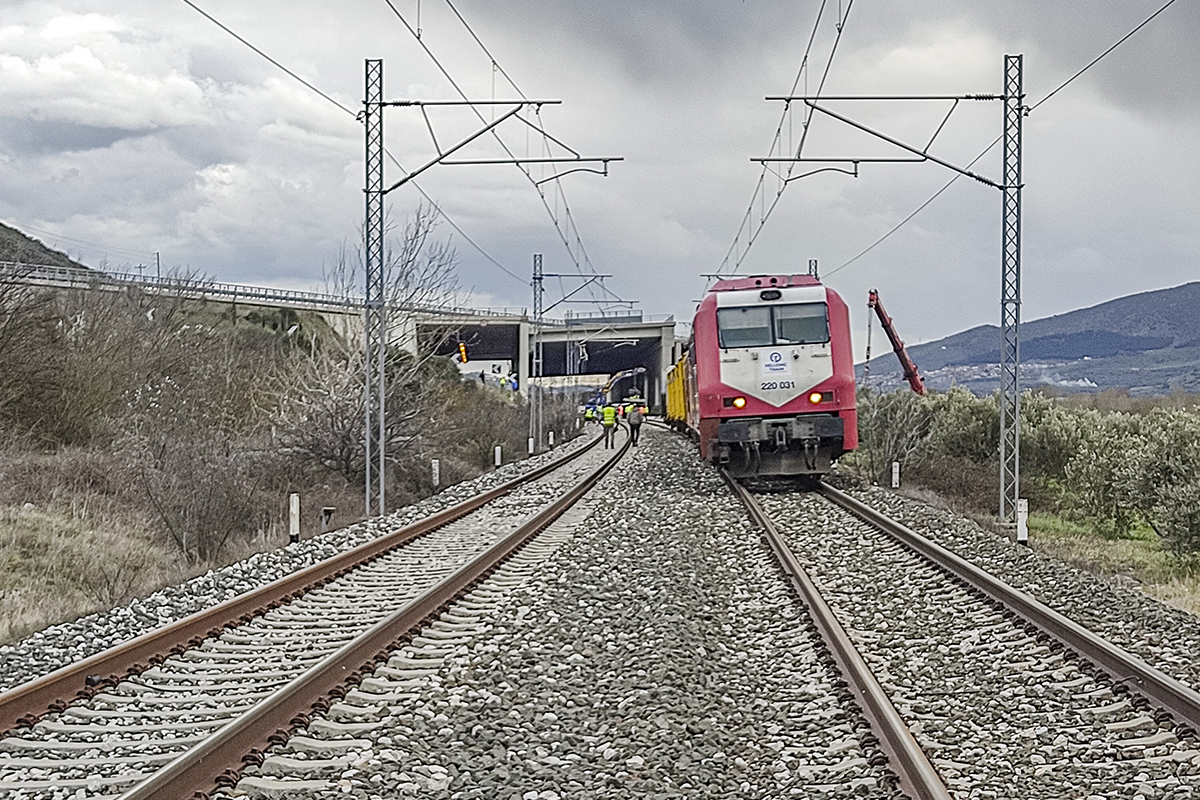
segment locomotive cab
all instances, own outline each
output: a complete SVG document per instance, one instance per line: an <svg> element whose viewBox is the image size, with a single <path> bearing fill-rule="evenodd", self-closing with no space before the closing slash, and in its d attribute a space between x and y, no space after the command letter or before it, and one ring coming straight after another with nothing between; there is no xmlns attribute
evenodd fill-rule
<svg viewBox="0 0 1200 800"><path fill-rule="evenodd" d="M694 321L694 346L689 356L694 364L698 435L702 457L725 467L733 476L770 475L818 475L828 472L838 457L858 444L848 311L838 295L809 276L754 276L718 282L702 301Z"/></svg>

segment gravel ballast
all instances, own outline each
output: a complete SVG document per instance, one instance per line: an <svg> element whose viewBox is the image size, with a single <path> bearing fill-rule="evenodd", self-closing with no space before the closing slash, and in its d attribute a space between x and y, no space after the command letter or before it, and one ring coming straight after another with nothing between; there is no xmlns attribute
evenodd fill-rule
<svg viewBox="0 0 1200 800"><path fill-rule="evenodd" d="M1126 580L1101 577L1079 569L1029 547L1019 545L958 515L879 488L848 489L853 496L977 565L1107 639L1123 647L1169 675L1194 688L1200 687L1200 619L1148 596Z"/></svg>
<svg viewBox="0 0 1200 800"><path fill-rule="evenodd" d="M4 691L137 636L257 588L286 575L319 562L444 509L516 477L585 444L587 439L581 436L548 453L506 465L481 477L451 486L436 495L382 517L371 519L274 550L260 553L221 569L213 570L176 586L168 587L122 606L44 629L17 642L0 646L0 691Z"/></svg>
<svg viewBox="0 0 1200 800"><path fill-rule="evenodd" d="M278 753L240 789L252 796L519 798L523 800L628 797L893 797L891 775L873 763L879 752L863 742L865 731L800 604L790 593L744 511L711 469L697 462L685 440L650 428L636 450L590 496L593 512L539 569L505 593L471 637L446 648L434 675L405 685L414 697L383 712L366 712L315 724L299 741L350 725L359 744L345 770L323 782L295 771L305 758L298 748ZM415 666L417 653L403 650L392 657L394 666Z"/></svg>
<svg viewBox="0 0 1200 800"><path fill-rule="evenodd" d="M817 583L949 787L961 797L1013 798L1069 798L1121 796L1127 788L1144 797L1190 797L1200 786L1200 751L1195 740L1156 720L1106 677L1090 675L1079 663L1004 616L994 604L948 577L938 568L815 493L796 493L763 498L763 504Z"/></svg>

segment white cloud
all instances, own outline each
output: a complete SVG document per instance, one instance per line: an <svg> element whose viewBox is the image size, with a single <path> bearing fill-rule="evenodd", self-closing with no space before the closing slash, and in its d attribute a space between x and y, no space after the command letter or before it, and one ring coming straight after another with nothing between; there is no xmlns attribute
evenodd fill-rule
<svg viewBox="0 0 1200 800"><path fill-rule="evenodd" d="M297 84L183 5L151 0L111 0L100 14L89 0L14 0L0 29L0 186L0 218L119 248L163 252L167 262L197 268L223 279L298 284L315 280L343 241L355 241L362 212L362 128L346 113ZM790 88L816 9L783 2L678 4L625 0L580 4L466 1L459 8L527 95L565 100L542 111L551 131L587 155L623 155L608 178L582 174L563 179L572 214L592 260L621 294L643 300L647 312L690 316L692 303L729 248L760 170L749 159L765 155L782 109L762 99ZM1026 121L1026 317L1059 312L1133 291L1178 283L1196 269L1200 137L1193 100L1199 19L1195 4L1178 4ZM854 4L826 89L847 94L998 91L1003 53L1024 52L1029 98L1038 99L1158 7L1142 0L1014 0L1015 6L972 0L932 0L919 4ZM831 278L863 329L866 290L877 285L912 342L997 320L1000 200L996 191L964 178L878 248ZM364 58L384 57L388 97L454 98L454 91L381 2L334 14L316 0L222 2L206 9L354 111L361 106ZM811 257L828 273L893 227L949 180L950 173L932 164L863 165L859 178L825 173L790 184L744 267L756 271L802 271ZM513 167L434 167L420 182L471 236L518 275L528 275L531 253L544 252L549 270L571 266L537 194ZM513 92L445 7L426 3L423 40L475 97L510 96ZM970 160L1000 132L999 104L963 104L938 138L936 153L958 164ZM941 121L945 104L857 104L851 115L902 139L923 144ZM459 238L462 284L498 304L527 305L528 286L502 274ZM422 115L410 107L386 112L387 147L410 169L434 153ZM809 153L845 154L889 151L828 119L813 124ZM457 141L477 124L458 110L430 112L442 144ZM835 32L827 18L818 34L807 88L814 90ZM541 152L538 135L507 123L503 133L516 152ZM407 186L388 198L398 217L422 199ZM984 175L999 172L995 151L977 166ZM499 155L485 139L469 152Z"/></svg>

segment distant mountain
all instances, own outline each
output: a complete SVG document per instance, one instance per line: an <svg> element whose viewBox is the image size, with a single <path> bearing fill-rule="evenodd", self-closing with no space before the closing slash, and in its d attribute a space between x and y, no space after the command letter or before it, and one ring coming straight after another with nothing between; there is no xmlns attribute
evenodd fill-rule
<svg viewBox="0 0 1200 800"><path fill-rule="evenodd" d="M48 248L39 241L28 236L15 228L0 223L0 262L14 262L39 265L83 269L88 268L59 251Z"/></svg>
<svg viewBox="0 0 1200 800"><path fill-rule="evenodd" d="M1126 389L1137 395L1164 395L1175 391L1200 392L1200 281L1177 287L1131 295L1087 308L1021 324L1021 385L1026 388L1048 385L1069 391L1096 391L1112 388ZM1000 335L998 326L979 326L941 340L908 347L928 387L943 390L957 383L980 394L993 392L998 386ZM883 343L884 354L876 352L870 363L870 385L886 390L904 385L899 364L882 334L874 341ZM860 381L864 378L863 365L856 367Z"/></svg>

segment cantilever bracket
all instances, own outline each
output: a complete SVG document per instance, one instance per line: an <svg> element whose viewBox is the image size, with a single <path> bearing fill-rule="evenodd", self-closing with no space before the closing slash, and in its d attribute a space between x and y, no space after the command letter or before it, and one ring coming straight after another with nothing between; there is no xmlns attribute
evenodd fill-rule
<svg viewBox="0 0 1200 800"><path fill-rule="evenodd" d="M811 161L856 163L869 161L887 163L931 161L967 177L1001 190L1009 187L932 155L927 151L942 130L960 100L992 100L1003 99L1001 95L987 94L968 95L860 96L832 96L823 98L806 96L786 96L768 97L767 100L778 100L789 104L793 101L800 101L809 107L919 157L915 159L808 159L801 158L779 159L752 159L756 161ZM955 102L925 147L917 148L873 129L846 116L818 104L816 100L949 100Z"/></svg>
<svg viewBox="0 0 1200 800"><path fill-rule="evenodd" d="M624 157L583 157L568 147L573 157L549 158L466 159L452 160L448 157L482 136L492 131L507 119L514 117L537 130L542 130L519 116L518 112L526 106L536 106L561 103L557 100L429 101L413 100L378 102L379 107L419 107L427 125L437 156L383 190L380 194L385 195L402 186L435 165L492 165L496 164L517 165L532 163L602 163L603 170L580 168L567 171L534 183L536 185L576 171L585 171L608 176L608 162L622 161ZM513 105L510 109L478 130L444 151L437 141L432 125L424 109L428 106L471 106L476 105ZM365 120L365 112L360 112L358 119Z"/></svg>
<svg viewBox="0 0 1200 800"><path fill-rule="evenodd" d="M608 177L608 165L610 161L623 161L623 157L615 157L611 158L606 158L590 159L586 158L578 159L562 159L559 163L563 162L578 161L599 161L602 165L602 169L595 169L584 167L580 167L559 172L546 178L534 182L535 187L545 183L556 180L566 175L578 172L586 172Z"/></svg>

